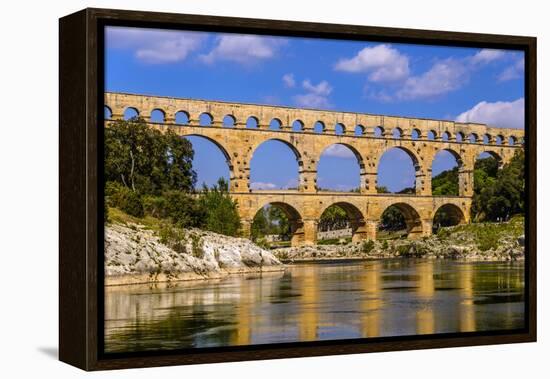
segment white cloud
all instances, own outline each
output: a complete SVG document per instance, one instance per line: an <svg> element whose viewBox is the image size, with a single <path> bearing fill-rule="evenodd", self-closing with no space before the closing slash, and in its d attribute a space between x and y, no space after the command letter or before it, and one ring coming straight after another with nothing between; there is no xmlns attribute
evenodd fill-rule
<svg viewBox="0 0 550 379"><path fill-rule="evenodd" d="M337 144L333 144L324 150L322 154L323 155L342 158L356 158L354 154L350 149L343 145Z"/></svg>
<svg viewBox="0 0 550 379"><path fill-rule="evenodd" d="M494 127L509 128L516 128L520 129L524 128L524 113L525 107L524 98L520 98L510 102L501 101L497 102L489 102L483 101L477 104L472 108L460 114L455 120L459 122L469 122L484 123Z"/></svg>
<svg viewBox="0 0 550 379"><path fill-rule="evenodd" d="M498 81L501 82L517 79L521 78L523 76L525 67L524 66L524 59L522 58L506 68L500 73L498 77Z"/></svg>
<svg viewBox="0 0 550 379"><path fill-rule="evenodd" d="M209 64L219 60L224 60L236 62L242 64L252 64L262 60L273 58L276 54L279 47L286 42L280 38L258 36L256 35L223 35L217 39L217 45L207 54L201 55L200 59Z"/></svg>
<svg viewBox="0 0 550 379"><path fill-rule="evenodd" d="M312 108L330 108L331 106L328 97L333 89L328 82L324 80L320 82L316 85L312 84L309 80L303 80L302 85L303 89L306 90L306 94L295 95L294 100L297 105L301 107Z"/></svg>
<svg viewBox="0 0 550 379"><path fill-rule="evenodd" d="M412 76L407 79L401 89L397 93L397 97L404 100L423 98L431 98L439 96L458 89L468 81L469 75L468 70L463 61L452 58L449 58L442 61L436 62L429 70L418 76Z"/></svg>
<svg viewBox="0 0 550 379"><path fill-rule="evenodd" d="M253 190L267 190L276 189L277 187L277 185L273 183L265 182L253 182L250 184L250 188Z"/></svg>
<svg viewBox="0 0 550 379"><path fill-rule="evenodd" d="M295 87L296 81L295 83L294 75L290 73L286 73L288 74L283 75L282 79L285 86L285 87L290 88L291 88Z"/></svg>
<svg viewBox="0 0 550 379"><path fill-rule="evenodd" d="M334 68L338 71L357 73L369 73L368 80L375 82L383 82L403 80L409 76L409 60L407 56L402 54L397 50L386 44L382 44L371 47L366 47L359 51L356 56L348 59L342 59L337 62Z"/></svg>
<svg viewBox="0 0 550 379"><path fill-rule="evenodd" d="M204 34L193 32L184 32L134 28L118 27L108 27L106 33L106 44L108 48L125 49L129 49L134 50L136 58L146 63L153 64L158 64L173 63L185 60L191 52L197 50L200 46L202 41L206 38Z"/></svg>
<svg viewBox="0 0 550 379"><path fill-rule="evenodd" d="M471 57L471 62L475 64L486 64L498 60L506 56L506 51L502 50L494 49L482 49Z"/></svg>

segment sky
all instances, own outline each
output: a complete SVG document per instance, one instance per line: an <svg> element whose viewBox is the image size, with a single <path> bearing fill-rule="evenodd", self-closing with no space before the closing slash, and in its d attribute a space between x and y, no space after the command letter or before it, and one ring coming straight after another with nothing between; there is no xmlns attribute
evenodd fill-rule
<svg viewBox="0 0 550 379"><path fill-rule="evenodd" d="M107 91L276 105L366 113L486 123L496 127L524 128L524 57L522 52L515 51L353 41L161 30L119 27L107 27L105 35L105 87ZM298 165L290 149L281 142L267 141L256 150L251 162L251 189L270 189L296 187L298 178ZM318 186L327 189L346 191L359 186L359 166L351 151L340 145L333 145L324 152L318 165ZM195 150L194 167L198 175L198 186L214 184L221 175L229 179L229 171L223 155L212 143L200 137L188 137ZM411 159L400 149L391 149L381 157L377 183L395 192L414 185L414 169ZM432 170L434 176L457 165L450 153L440 152L433 163Z"/></svg>

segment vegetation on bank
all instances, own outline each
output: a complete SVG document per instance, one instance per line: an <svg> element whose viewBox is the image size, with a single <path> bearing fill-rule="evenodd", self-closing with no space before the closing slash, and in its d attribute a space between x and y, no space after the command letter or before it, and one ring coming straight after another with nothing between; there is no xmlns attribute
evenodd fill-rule
<svg viewBox="0 0 550 379"><path fill-rule="evenodd" d="M126 214L140 220L143 225L152 220L162 220L163 224L181 228L195 227L230 236L236 236L240 227L240 222L236 204L229 195L228 183L221 177L216 185L208 188L205 184L200 191L195 190L197 176L192 167L194 152L189 141L178 136L174 132L169 130L164 133L148 127L142 118L135 118L130 120L118 120L105 129L105 147L104 151L105 169L105 222L120 215L110 213L108 208L117 208Z"/></svg>

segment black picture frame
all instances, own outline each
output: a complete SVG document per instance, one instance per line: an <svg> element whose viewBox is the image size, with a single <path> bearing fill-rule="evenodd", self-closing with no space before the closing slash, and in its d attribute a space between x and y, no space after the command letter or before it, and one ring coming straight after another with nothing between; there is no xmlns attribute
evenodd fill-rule
<svg viewBox="0 0 550 379"><path fill-rule="evenodd" d="M98 370L283 358L482 345L527 342L536 341L536 56L536 38L530 37L329 24L119 10L105 9L85 9L60 19L59 24L59 112L60 116L59 165L60 173L59 190L59 360L86 370ZM108 25L225 32L354 40L384 41L406 43L521 50L525 53L525 99L526 205L526 242L525 285L526 327L521 330L490 332L477 332L314 342L308 342L216 348L190 349L183 351L106 355L101 352L103 329L103 193L102 160L103 82L104 28Z"/></svg>

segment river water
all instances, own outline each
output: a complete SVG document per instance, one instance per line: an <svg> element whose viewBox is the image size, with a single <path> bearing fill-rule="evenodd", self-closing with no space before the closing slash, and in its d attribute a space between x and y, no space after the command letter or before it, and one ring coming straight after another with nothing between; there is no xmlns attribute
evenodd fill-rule
<svg viewBox="0 0 550 379"><path fill-rule="evenodd" d="M412 260L394 259L332 263L312 263L291 265L285 272L244 276L231 276L225 279L184 282L168 285L138 285L107 287L105 294L105 352L126 352L184 348L275 343L441 333L497 330L522 328L524 324L524 263L478 263L441 260Z"/></svg>

